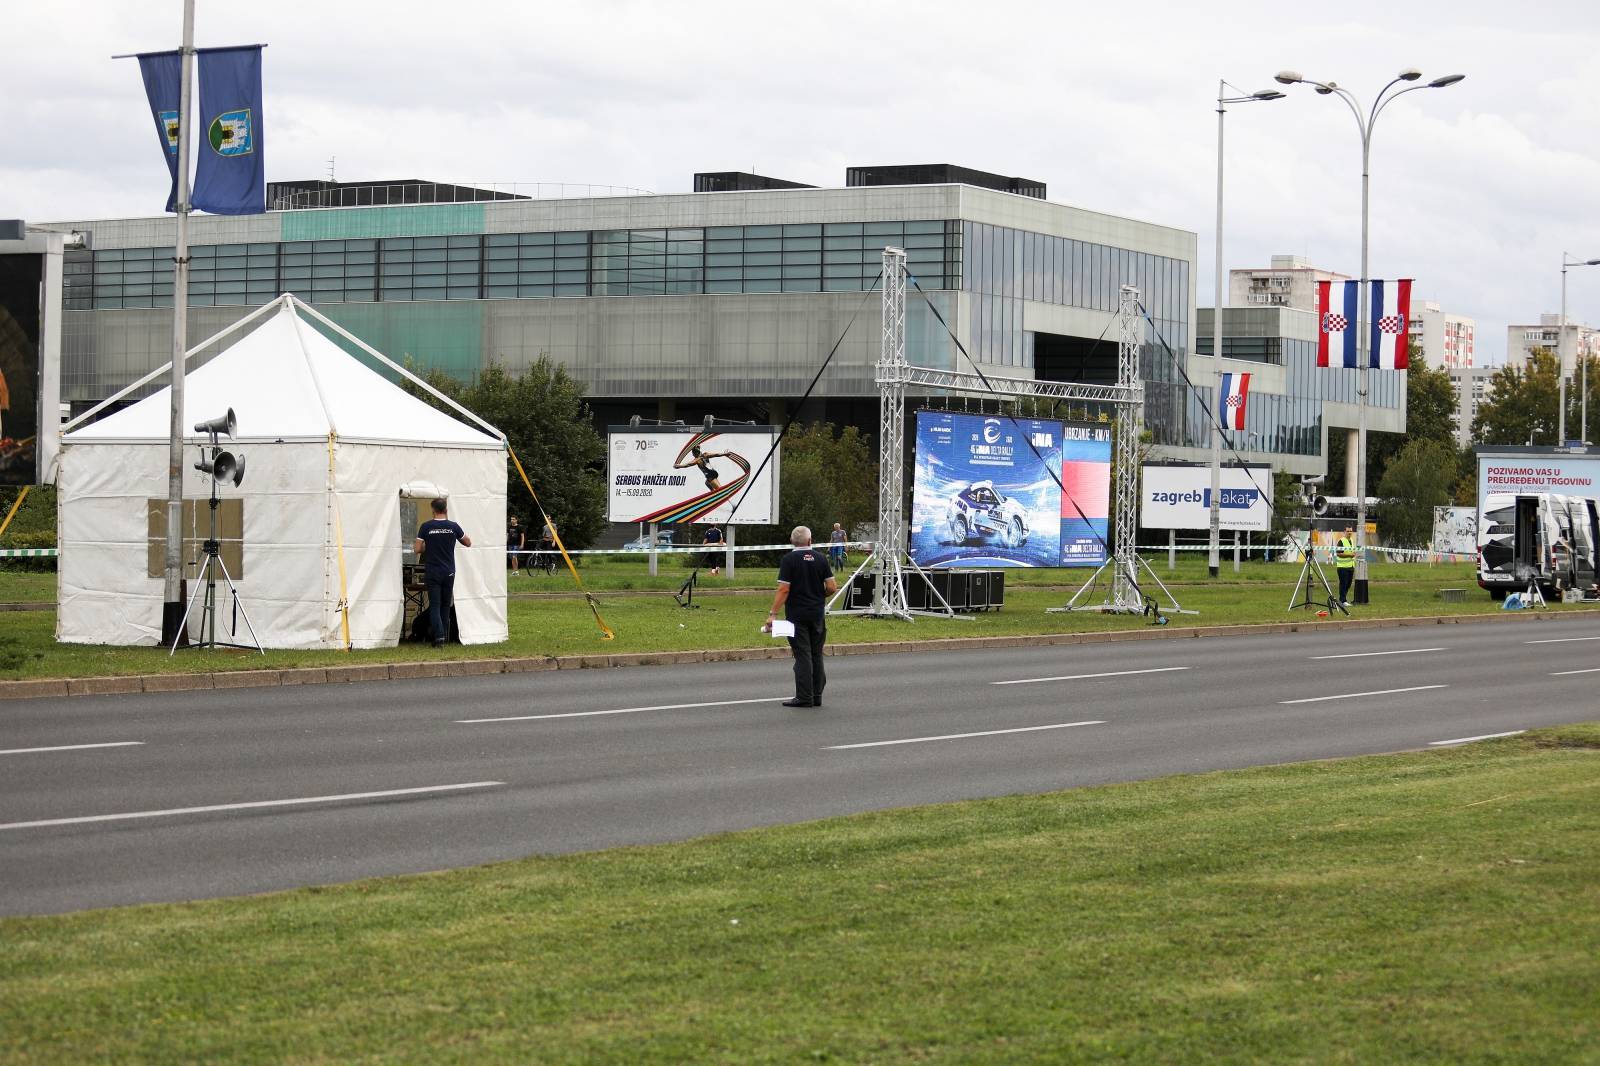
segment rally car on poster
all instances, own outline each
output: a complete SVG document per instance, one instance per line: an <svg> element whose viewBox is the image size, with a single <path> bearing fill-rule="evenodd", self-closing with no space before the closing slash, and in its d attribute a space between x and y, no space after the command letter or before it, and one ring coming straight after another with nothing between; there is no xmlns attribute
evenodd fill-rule
<svg viewBox="0 0 1600 1066"><path fill-rule="evenodd" d="M970 483L953 497L948 506L946 520L950 542L959 545L974 539L998 538L1007 548L1017 548L1026 543L1029 533L1026 511L1013 500L999 493L988 479Z"/></svg>

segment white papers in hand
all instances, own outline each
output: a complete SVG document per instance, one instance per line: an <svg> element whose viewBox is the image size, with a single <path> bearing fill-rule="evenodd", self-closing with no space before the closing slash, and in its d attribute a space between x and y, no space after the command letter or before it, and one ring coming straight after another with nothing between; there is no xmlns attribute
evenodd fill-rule
<svg viewBox="0 0 1600 1066"><path fill-rule="evenodd" d="M771 624L771 636L774 638L787 638L795 635L795 626L791 621L783 620L774 620Z"/></svg>

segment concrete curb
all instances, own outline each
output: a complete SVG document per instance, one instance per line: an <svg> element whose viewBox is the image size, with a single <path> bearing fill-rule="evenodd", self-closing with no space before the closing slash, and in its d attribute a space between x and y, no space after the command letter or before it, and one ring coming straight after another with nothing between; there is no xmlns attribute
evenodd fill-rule
<svg viewBox="0 0 1600 1066"><path fill-rule="evenodd" d="M366 682L371 681L474 676L545 671L788 659L788 647L776 644L752 648L508 658L419 660L382 664L339 665L326 667L250 670L189 674L156 674L56 679L0 680L0 700ZM1097 632L947 638L919 641L891 641L828 645L828 655L837 656L1110 643L1146 640L1196 639L1246 635L1308 633L1329 627L1371 629L1490 623L1541 623L1571 614L1510 613L1325 621L1302 621L1174 628L1168 626Z"/></svg>

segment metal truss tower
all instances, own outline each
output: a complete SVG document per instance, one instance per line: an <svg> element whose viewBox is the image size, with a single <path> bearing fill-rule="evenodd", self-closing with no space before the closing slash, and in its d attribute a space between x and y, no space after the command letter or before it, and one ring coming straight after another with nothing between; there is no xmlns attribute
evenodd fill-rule
<svg viewBox="0 0 1600 1066"><path fill-rule="evenodd" d="M1120 288L1119 309L1118 385L1127 389L1135 401L1119 410L1114 424L1113 461L1116 466L1114 552L1116 562L1110 601L1112 610L1142 612L1143 605L1136 579L1138 560L1136 550L1139 464L1138 449L1144 406L1144 395L1139 362L1144 323L1139 308L1139 289L1125 285Z"/></svg>
<svg viewBox="0 0 1600 1066"><path fill-rule="evenodd" d="M900 563L905 537L903 460L905 441L905 388L909 367L905 352L906 289L907 285L906 254L902 248L886 247L882 254L881 344L875 378L880 390L880 438L878 526L873 553L876 569L871 615L910 618Z"/></svg>
<svg viewBox="0 0 1600 1066"><path fill-rule="evenodd" d="M1171 592L1137 554L1136 542L1138 515L1139 443L1144 405L1141 372L1139 362L1144 326L1139 289L1124 284L1119 291L1118 387L1127 399L1118 407L1113 430L1113 462L1115 469L1113 524L1114 543L1111 556L1063 607L1048 609L1053 612L1090 610L1112 613L1154 613L1159 619L1163 612L1154 595L1140 592L1139 571L1142 566L1148 583L1166 595L1166 613L1197 613L1181 609ZM1078 603L1095 586L1108 565L1111 569L1110 585L1106 598L1098 604Z"/></svg>

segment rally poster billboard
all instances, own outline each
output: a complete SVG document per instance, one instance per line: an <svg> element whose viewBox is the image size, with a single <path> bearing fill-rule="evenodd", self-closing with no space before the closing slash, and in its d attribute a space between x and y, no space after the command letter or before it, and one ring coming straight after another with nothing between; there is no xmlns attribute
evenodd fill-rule
<svg viewBox="0 0 1600 1066"><path fill-rule="evenodd" d="M1191 530L1210 528L1211 468L1204 465L1168 463L1145 463L1142 467L1140 525L1149 529ZM1268 463L1222 466L1219 512L1219 529L1239 531L1270 531L1272 516L1272 472Z"/></svg>
<svg viewBox="0 0 1600 1066"><path fill-rule="evenodd" d="M1097 567L1107 562L1111 506L1110 487L1112 445L1110 425L1064 423L1062 435L1060 565L1067 567Z"/></svg>
<svg viewBox="0 0 1600 1066"><path fill-rule="evenodd" d="M773 449L779 430L776 426L746 426L722 426L707 430L700 426L609 427L608 432L608 521L626 523L769 525L778 520L779 451ZM762 463L770 450L773 456L763 469Z"/></svg>
<svg viewBox="0 0 1600 1066"><path fill-rule="evenodd" d="M1062 423L1054 420L1020 419L925 410L916 412L915 468L908 554L920 566L1057 566L1060 558L1060 448Z"/></svg>
<svg viewBox="0 0 1600 1066"><path fill-rule="evenodd" d="M920 565L970 567L1096 565L1104 559L1103 539L1108 510L1109 432L1098 427L1065 425L1061 421L919 411L916 420L916 456L908 553ZM1064 499L1063 486L1075 500L1076 506ZM1083 549L1089 541L1098 555Z"/></svg>

